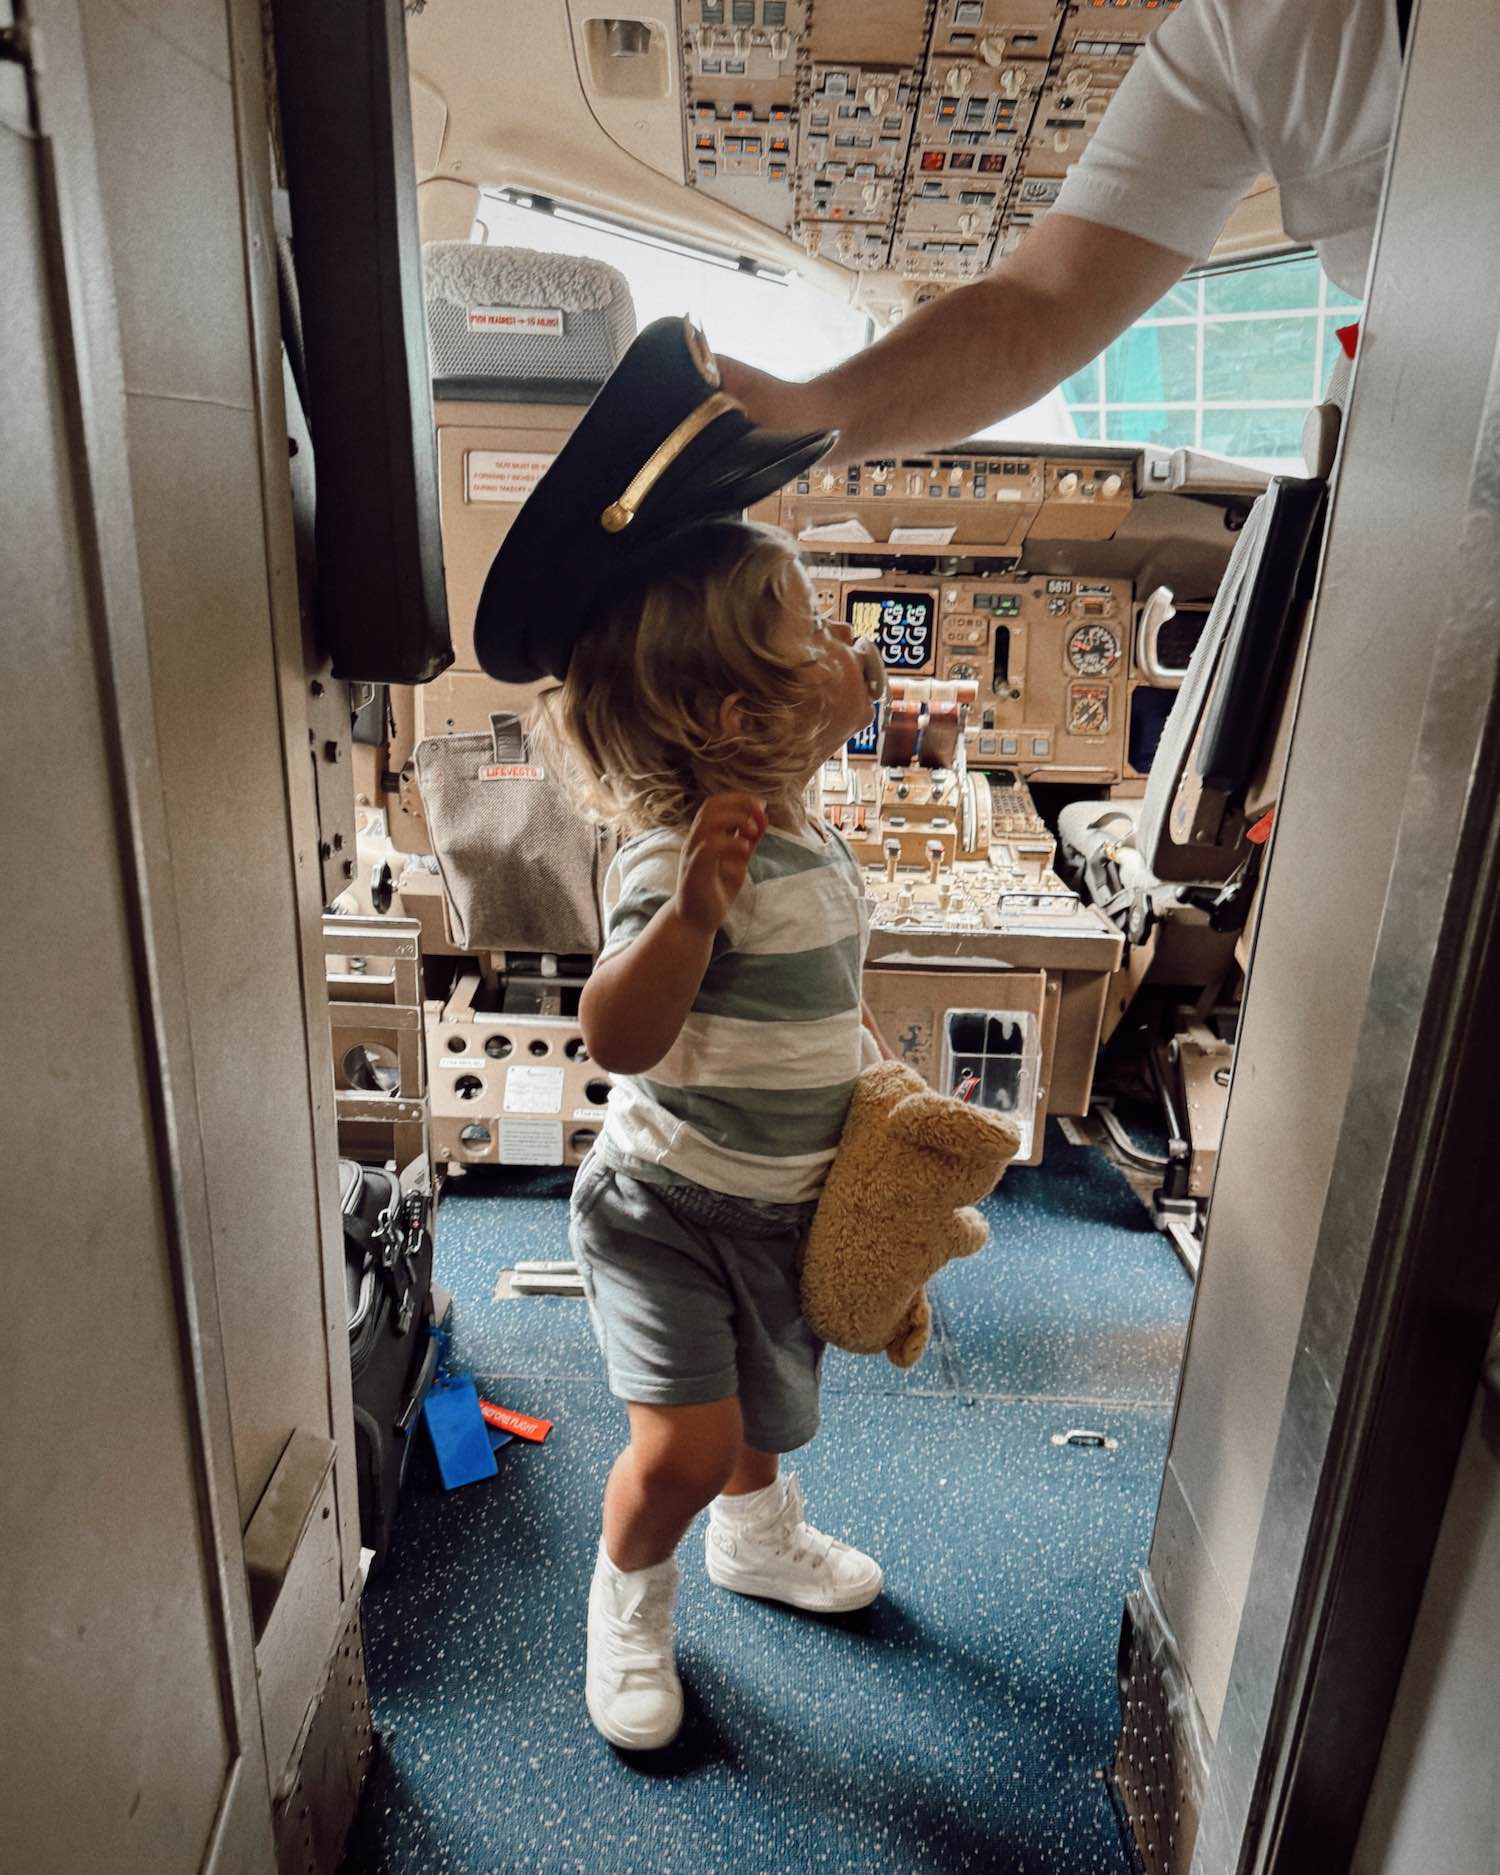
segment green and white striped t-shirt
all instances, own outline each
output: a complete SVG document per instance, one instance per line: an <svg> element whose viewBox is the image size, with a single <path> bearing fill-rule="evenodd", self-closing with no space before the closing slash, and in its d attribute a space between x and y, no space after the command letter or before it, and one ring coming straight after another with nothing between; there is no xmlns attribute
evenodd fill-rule
<svg viewBox="0 0 1500 1875"><path fill-rule="evenodd" d="M869 924L860 867L841 835L829 827L826 836L767 830L751 858L747 879L713 945L711 961L682 1029L668 1053L642 1075L615 1075L600 1143L601 1156L618 1171L656 1182L686 1181L741 1197L786 1204L817 1196L839 1139L856 1077L877 1053L861 1022L861 975ZM604 884L605 940L600 962L629 944L676 889L683 832L660 830L633 838L615 855Z"/></svg>

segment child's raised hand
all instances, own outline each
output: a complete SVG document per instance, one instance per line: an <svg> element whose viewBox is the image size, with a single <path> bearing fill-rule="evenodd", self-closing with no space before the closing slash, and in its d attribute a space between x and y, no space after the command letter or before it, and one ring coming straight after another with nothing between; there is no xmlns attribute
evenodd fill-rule
<svg viewBox="0 0 1500 1875"><path fill-rule="evenodd" d="M744 882L751 857L769 822L764 803L747 793L724 793L710 797L698 811L686 836L680 859L675 905L679 918L691 928L712 936L722 926Z"/></svg>

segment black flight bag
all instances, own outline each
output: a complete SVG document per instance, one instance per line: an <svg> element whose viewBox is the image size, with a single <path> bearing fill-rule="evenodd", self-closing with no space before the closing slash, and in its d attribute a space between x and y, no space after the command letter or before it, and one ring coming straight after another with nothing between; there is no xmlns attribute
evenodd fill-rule
<svg viewBox="0 0 1500 1875"><path fill-rule="evenodd" d="M417 1417L437 1365L439 1344L432 1334L432 1238L429 1226L430 1194L424 1160L409 1172L407 1188L386 1168L339 1160L361 1538L364 1546L379 1555L388 1547Z"/></svg>

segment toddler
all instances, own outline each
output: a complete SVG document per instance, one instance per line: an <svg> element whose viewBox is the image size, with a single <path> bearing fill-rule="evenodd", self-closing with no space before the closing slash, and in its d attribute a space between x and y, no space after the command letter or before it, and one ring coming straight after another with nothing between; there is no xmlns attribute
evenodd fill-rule
<svg viewBox="0 0 1500 1875"><path fill-rule="evenodd" d="M605 942L580 1004L589 1057L615 1078L601 1137L576 1177L570 1238L613 1393L627 1402L631 1439L608 1478L588 1616L587 1706L597 1730L621 1748L660 1748L677 1734L683 1709L671 1642L679 1541L707 1504L707 1575L720 1587L830 1613L867 1606L883 1587L876 1562L806 1524L796 1477L780 1475L778 1458L815 1434L823 1346L801 1318L799 1252L861 1068L884 1053L860 997L866 922L860 867L839 833L806 813L805 790L821 763L867 723L884 683L877 651L817 614L812 587L786 534L734 519L686 526L649 553L573 652L565 682L542 699L542 716L598 811L626 836L604 882Z"/></svg>

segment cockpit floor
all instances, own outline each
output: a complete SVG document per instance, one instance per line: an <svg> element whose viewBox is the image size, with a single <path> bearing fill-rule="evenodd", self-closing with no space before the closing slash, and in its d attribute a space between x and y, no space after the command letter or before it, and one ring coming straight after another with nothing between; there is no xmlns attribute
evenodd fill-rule
<svg viewBox="0 0 1500 1875"><path fill-rule="evenodd" d="M1191 1286L1120 1173L1093 1149L1068 1145L1054 1127L1043 1166L1011 1171L988 1205L992 1242L977 1258L948 1266L933 1286L935 1335L916 1370L830 1351L818 1439L786 1462L803 1480L810 1520L878 1556L887 1590L869 1611L826 1620L724 1593L704 1577L701 1518L684 1541L677 1645L688 1710L680 1740L665 1752L626 1760L592 1731L583 1704L585 1605L604 1479L626 1435L624 1408L608 1395L581 1300L492 1300L500 1272L520 1259L566 1257L566 1205L559 1196L480 1196L472 1183L443 1200L437 1278L455 1294L452 1360L491 1399L556 1421L546 1444L504 1446L496 1479L446 1494L420 1441L394 1545L365 1594L365 1637L375 1723L385 1738L351 1842L344 1875L576 1870L591 1875L705 1875L711 1871L973 1871L991 1875L1121 1875L1130 1868L1105 1781L1118 1721L1114 1659L1122 1602L1147 1551ZM1053 1443L1075 1428L1106 1434L1115 1449Z"/></svg>

